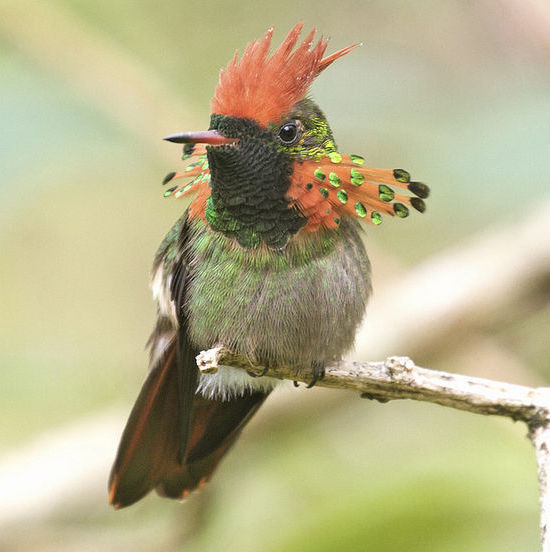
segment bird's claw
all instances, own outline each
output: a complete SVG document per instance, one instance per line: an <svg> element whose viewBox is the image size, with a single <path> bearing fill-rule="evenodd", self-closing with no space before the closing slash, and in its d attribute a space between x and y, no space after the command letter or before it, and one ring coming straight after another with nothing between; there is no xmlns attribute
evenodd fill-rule
<svg viewBox="0 0 550 552"><path fill-rule="evenodd" d="M259 374L249 371L247 371L248 375L253 378L265 376L269 369L269 362L270 361L266 360L262 363L264 364L264 369Z"/></svg>
<svg viewBox="0 0 550 552"><path fill-rule="evenodd" d="M324 362L318 361L314 361L311 366L313 373L313 377L311 381L307 384L306 389L312 388L316 383L318 381L323 379L325 375L325 366Z"/></svg>

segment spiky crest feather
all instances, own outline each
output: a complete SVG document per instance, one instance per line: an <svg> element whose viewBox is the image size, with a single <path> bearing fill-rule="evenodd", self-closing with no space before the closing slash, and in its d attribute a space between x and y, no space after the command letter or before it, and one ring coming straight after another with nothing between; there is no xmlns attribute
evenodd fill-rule
<svg viewBox="0 0 550 552"><path fill-rule="evenodd" d="M316 30L312 30L301 44L293 51L304 23L298 22L274 53L268 57L274 28L270 28L262 39L251 42L246 48L239 62L237 51L226 68L221 70L218 82L211 105L211 112L216 114L253 119L263 126L271 122L278 122L282 116L290 111L293 105L304 97L310 85L317 75L338 58L352 50L356 45L349 46L327 57L322 58L329 41L322 38L313 46L313 40Z"/></svg>

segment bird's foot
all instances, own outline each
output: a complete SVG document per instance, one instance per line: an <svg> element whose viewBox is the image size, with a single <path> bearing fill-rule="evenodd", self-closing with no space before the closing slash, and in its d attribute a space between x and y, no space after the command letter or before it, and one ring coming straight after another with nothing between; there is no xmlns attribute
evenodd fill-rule
<svg viewBox="0 0 550 552"><path fill-rule="evenodd" d="M311 366L313 373L313 377L311 381L307 384L306 388L309 389L313 387L316 383L318 381L323 379L325 375L325 363L320 361L313 361Z"/></svg>
<svg viewBox="0 0 550 552"><path fill-rule="evenodd" d="M270 361L266 360L262 362L259 363L264 365L264 369L259 374L249 371L247 371L248 375L253 378L265 376L269 369L269 362Z"/></svg>

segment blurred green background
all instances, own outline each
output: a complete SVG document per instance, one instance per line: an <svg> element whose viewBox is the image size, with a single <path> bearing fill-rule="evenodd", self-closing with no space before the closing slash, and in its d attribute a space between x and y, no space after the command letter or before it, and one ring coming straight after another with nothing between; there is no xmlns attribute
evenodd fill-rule
<svg viewBox="0 0 550 552"><path fill-rule="evenodd" d="M145 342L156 312L148 288L149 267L157 245L185 205L162 197L161 177L181 166L180 149L159 139L173 132L208 128L209 104L220 67L273 24L277 44L298 20L330 37L329 53L356 41L365 44L327 70L312 87L312 95L328 115L341 151L362 154L373 167L403 167L433 187L426 214L368 229L367 237L379 286L453 246L474 242L495 224L512 230L548 199L548 161L550 154L550 8L546 0L418 0L264 2L189 1L16 0L0 2L0 277L0 364L2 368L0 443L5 488L0 497L0 548L7 551L140 550L315 551L343 550L532 551L538 546L538 504L535 460L523 425L418 403L376 404L346 392L286 389L270 397L205 491L180 504L150 496L131 508L115 513L106 504L106 481L118 437L146 370ZM549 385L550 278L548 274L527 303L506 305L480 323L463 320L464 331L433 343L428 339L413 350L416 363L434 368L490 376L528 385ZM373 354L405 354L396 335L394 347ZM355 359L376 359L359 342ZM89 464L98 468L76 477L71 472Z"/></svg>

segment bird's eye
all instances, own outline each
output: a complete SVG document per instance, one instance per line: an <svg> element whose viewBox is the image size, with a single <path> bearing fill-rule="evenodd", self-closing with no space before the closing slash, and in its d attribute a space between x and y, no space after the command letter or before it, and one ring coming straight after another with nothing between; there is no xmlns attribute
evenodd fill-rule
<svg viewBox="0 0 550 552"><path fill-rule="evenodd" d="M298 129L297 124L293 122L285 123L279 130L278 135L279 140L284 144L292 144L296 139L298 135Z"/></svg>

